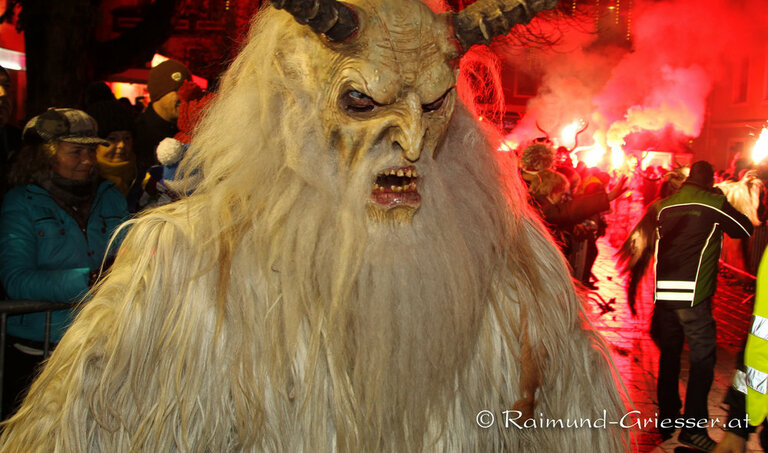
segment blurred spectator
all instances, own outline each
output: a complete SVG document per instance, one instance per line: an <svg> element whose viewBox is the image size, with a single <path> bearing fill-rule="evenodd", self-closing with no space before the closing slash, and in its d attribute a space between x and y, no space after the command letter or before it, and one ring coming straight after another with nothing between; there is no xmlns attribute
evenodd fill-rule
<svg viewBox="0 0 768 453"><path fill-rule="evenodd" d="M566 177L559 172L549 169L543 169L537 173L537 177L532 180L530 187L531 195L539 207L545 206L547 203L555 205L561 203L570 196L569 193L570 186Z"/></svg>
<svg viewBox="0 0 768 453"><path fill-rule="evenodd" d="M134 105L131 102L127 97L122 97L118 99L118 101L127 112L133 117L135 113Z"/></svg>
<svg viewBox="0 0 768 453"><path fill-rule="evenodd" d="M93 104L105 101L114 101L115 97L109 86L104 81L96 81L90 83L86 88L83 97L83 108L86 112L89 107Z"/></svg>
<svg viewBox="0 0 768 453"><path fill-rule="evenodd" d="M577 269L577 264L574 257L569 256L573 268L580 275L573 275L589 289L597 289L593 282L591 270L598 255L597 240L606 234L607 224L604 215L605 210L588 217L573 228L572 239L584 241L586 248L583 269ZM610 176L597 168L590 168L585 170L582 182L575 196L587 196L602 193L607 194L607 187L610 181ZM626 178L622 178L620 184L622 189L626 182Z"/></svg>
<svg viewBox="0 0 768 453"><path fill-rule="evenodd" d="M135 153L133 149L134 137L134 125L131 114L116 100L99 102L91 105L87 112L97 121L99 137L104 138L109 145L98 145L96 150L97 164L100 175L113 183L118 190L126 196L130 212L135 210L135 205L141 191L141 183L138 179Z"/></svg>
<svg viewBox="0 0 768 453"><path fill-rule="evenodd" d="M643 206L647 206L656 199L659 192L659 183L662 177L656 173L655 167L649 165L641 174L642 178L640 190L643 200Z"/></svg>
<svg viewBox="0 0 768 453"><path fill-rule="evenodd" d="M71 304L80 300L96 280L107 250L108 241L117 227L127 217L126 200L109 182L101 180L96 170L95 146L106 142L96 136L96 122L83 111L71 109L51 109L27 122L23 134L24 144L9 176L10 182L16 186L7 193L0 214L0 276L9 298L62 302L62 310L53 312L51 318L51 342L58 342L75 315ZM4 400L5 405L17 402L42 358L42 343L44 339L45 313L8 316Z"/></svg>
<svg viewBox="0 0 768 453"><path fill-rule="evenodd" d="M725 175L725 170L719 170L715 172L715 182L716 184L721 182L728 178Z"/></svg>
<svg viewBox="0 0 768 453"><path fill-rule="evenodd" d="M732 162L730 170L730 176L728 179L732 181L737 181L743 177L742 171L751 169L752 164L749 158L743 157L736 157Z"/></svg>
<svg viewBox="0 0 768 453"><path fill-rule="evenodd" d="M555 161L555 154L553 149L547 144L538 142L526 147L523 151L520 160L521 175L525 183L530 187L531 183L537 179L536 175L543 170L552 168Z"/></svg>
<svg viewBox="0 0 768 453"><path fill-rule="evenodd" d="M559 146L555 151L555 166L560 172L559 168L568 168L573 169L573 162L570 155L571 151L567 148L563 146Z"/></svg>
<svg viewBox="0 0 768 453"><path fill-rule="evenodd" d="M139 115L145 111L148 104L147 98L144 96L138 96L135 98L134 109L134 115Z"/></svg>
<svg viewBox="0 0 768 453"><path fill-rule="evenodd" d="M541 214L556 239L560 241L561 248L567 251L568 243L568 236L574 227L594 215L610 209L610 202L626 190L624 179L608 193L604 191L571 198L569 191L569 184L565 176L553 170L543 170L538 173L538 181L534 180L531 186L534 204Z"/></svg>
<svg viewBox="0 0 768 453"><path fill-rule="evenodd" d="M178 95L178 91L184 81L191 79L190 71L180 62L175 60L166 60L150 70L147 85L151 102L142 114L138 116L136 123L136 134L134 148L136 154L138 174L141 179L150 167L157 164L155 152L160 141L167 137L173 137L178 131L177 125L180 101Z"/></svg>
<svg viewBox="0 0 768 453"><path fill-rule="evenodd" d="M570 188L572 193L576 193L580 190L581 184L581 176L573 167L565 166L558 166L555 170L565 176L569 183Z"/></svg>
<svg viewBox="0 0 768 453"><path fill-rule="evenodd" d="M192 132L204 109L208 102L214 97L214 93L205 93L194 81L186 80L177 92L180 102L178 124L179 131L175 136L163 139L157 147L157 158L161 165L151 167L148 172L148 177L144 185L144 189L139 200L139 208L159 206L175 201L183 194L184 190L177 178L177 170L180 162L187 150L192 139Z"/></svg>

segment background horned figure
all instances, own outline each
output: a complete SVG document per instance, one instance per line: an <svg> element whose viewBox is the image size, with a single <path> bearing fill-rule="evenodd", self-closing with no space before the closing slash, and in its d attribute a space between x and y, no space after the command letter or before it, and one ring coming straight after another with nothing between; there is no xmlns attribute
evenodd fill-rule
<svg viewBox="0 0 768 453"><path fill-rule="evenodd" d="M534 419L620 419L625 411L602 339L584 327L585 317L563 259L528 204L520 180L496 161L491 140L456 94L458 59L474 44L487 42L556 2L552 1L482 1L459 13L436 14L417 0L302 2L289 0L265 7L255 18L245 45L224 76L218 96L207 107L179 170L195 192L175 203L152 210L132 222L109 274L94 290L0 438L0 450L32 452L329 452L626 451L628 435L613 424L606 428L516 428ZM491 410L497 423L480 428L477 419Z"/></svg>

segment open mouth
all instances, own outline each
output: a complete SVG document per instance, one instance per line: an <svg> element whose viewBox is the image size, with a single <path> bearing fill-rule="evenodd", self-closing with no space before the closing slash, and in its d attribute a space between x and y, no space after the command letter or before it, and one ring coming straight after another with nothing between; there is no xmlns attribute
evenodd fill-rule
<svg viewBox="0 0 768 453"><path fill-rule="evenodd" d="M386 209L390 209L398 207L418 208L421 201L421 197L417 189L419 178L417 170L410 165L409 167L395 167L382 171L377 175L371 195L371 200L377 205Z"/></svg>

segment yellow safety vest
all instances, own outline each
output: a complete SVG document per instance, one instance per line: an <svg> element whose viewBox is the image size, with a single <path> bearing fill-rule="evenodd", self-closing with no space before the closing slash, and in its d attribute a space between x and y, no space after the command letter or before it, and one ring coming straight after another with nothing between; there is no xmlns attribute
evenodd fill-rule
<svg viewBox="0 0 768 453"><path fill-rule="evenodd" d="M764 251L758 271L756 286L756 296L753 313L752 326L747 341L744 358L744 362L746 369L746 381L747 387L746 406L749 423L754 426L759 426L768 414L768 251Z"/></svg>

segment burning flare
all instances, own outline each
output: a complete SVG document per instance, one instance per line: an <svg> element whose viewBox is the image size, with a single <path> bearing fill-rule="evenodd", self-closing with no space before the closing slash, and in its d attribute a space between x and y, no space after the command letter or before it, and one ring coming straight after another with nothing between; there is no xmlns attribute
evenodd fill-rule
<svg viewBox="0 0 768 453"><path fill-rule="evenodd" d="M758 163L767 158L768 158L768 128L764 127L762 130L760 135L753 148L752 152L752 156L753 162Z"/></svg>

